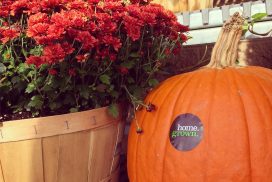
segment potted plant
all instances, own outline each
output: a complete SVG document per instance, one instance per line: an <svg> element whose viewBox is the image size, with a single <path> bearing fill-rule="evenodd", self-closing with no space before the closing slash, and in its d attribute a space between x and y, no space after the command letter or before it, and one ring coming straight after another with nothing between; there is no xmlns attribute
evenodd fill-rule
<svg viewBox="0 0 272 182"><path fill-rule="evenodd" d="M136 107L140 104L149 110L153 110L153 105L143 103L142 99L147 91L159 83L154 76L158 72L166 57L173 53L178 52L183 42L187 40L186 33L188 28L178 23L175 15L161 6L144 1L134 0L130 2L124 1L74 0L5 0L0 2L0 121L4 122L0 128L0 153L1 167L0 180L10 181L14 182L19 181L35 182L40 181L117 181L118 171L119 149L118 144L121 140L123 127L121 113L126 113L127 107L121 107L119 103L128 103Z"/></svg>

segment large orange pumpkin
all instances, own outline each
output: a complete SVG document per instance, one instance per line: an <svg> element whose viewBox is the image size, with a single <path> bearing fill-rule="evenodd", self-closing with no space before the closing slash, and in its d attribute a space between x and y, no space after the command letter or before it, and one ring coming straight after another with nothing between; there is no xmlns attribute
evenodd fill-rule
<svg viewBox="0 0 272 182"><path fill-rule="evenodd" d="M149 112L142 110L137 113L136 118L143 131L142 135L135 132L137 128L135 119L132 123L129 135L128 152L128 171L130 182L250 182L272 182L272 71L264 68L251 66L238 68L234 65L235 57L228 48L237 49L236 45L241 35L240 27L233 32L225 29L215 47L217 54L213 54L211 63L208 67L192 72L172 77L164 82L156 89L149 94L146 101L158 106L155 112ZM225 38L224 45L230 46L223 50L220 44ZM222 59L232 61L226 61L227 66L223 70L224 64ZM188 119L182 127L182 122ZM220 62L212 62L217 59ZM226 56L224 50L228 51ZM181 140L172 141L177 138Z"/></svg>

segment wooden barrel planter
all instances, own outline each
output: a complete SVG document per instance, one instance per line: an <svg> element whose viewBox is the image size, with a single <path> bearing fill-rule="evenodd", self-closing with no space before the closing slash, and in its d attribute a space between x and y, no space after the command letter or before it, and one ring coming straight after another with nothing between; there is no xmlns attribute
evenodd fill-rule
<svg viewBox="0 0 272 182"><path fill-rule="evenodd" d="M118 182L118 176L120 152L120 146L123 134L124 121L122 123L120 118L114 118L108 115L107 107L75 113L53 116L38 118L20 120L4 122L0 129L0 182L109 182Z"/></svg>

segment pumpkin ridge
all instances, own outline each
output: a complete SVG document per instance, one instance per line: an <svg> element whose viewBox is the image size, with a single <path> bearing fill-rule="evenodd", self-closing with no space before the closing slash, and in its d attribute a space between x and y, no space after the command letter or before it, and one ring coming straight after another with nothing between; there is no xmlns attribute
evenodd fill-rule
<svg viewBox="0 0 272 182"><path fill-rule="evenodd" d="M191 74L192 72L185 76L180 76L176 79L178 79L177 84L175 84L173 88L170 90L176 89L174 88L179 88L178 95L177 94L176 99L172 99L174 100L174 103L170 105L174 106L171 108L175 108L176 105L178 101L177 97L178 98L183 94L183 90L187 87L187 85L191 83L192 80L196 78L197 75L202 73L201 72L201 71L196 72L198 73ZM166 139L164 147L164 152L163 156L164 156L162 167L162 171L164 171L165 167L165 159L168 148L167 145L169 145L169 138L167 137L165 137ZM174 109L171 109L171 117L172 119L175 111ZM164 174L166 173L162 173L161 181L162 180L163 182L164 178ZM188 82L184 83L184 78L186 78L187 76L187 81ZM172 123L169 123L169 128L170 130L170 126L171 128ZM166 98L162 104L163 106L165 103L166 99L167 100ZM181 89L180 86L182 83L183 87Z"/></svg>
<svg viewBox="0 0 272 182"><path fill-rule="evenodd" d="M130 160L134 159L133 160L136 162L129 162L134 164L134 167L133 167L135 171L133 182L134 182L134 178L136 182L137 181L137 177L138 171L140 168L139 169L138 164L137 157L139 152L137 151L141 148L140 147L136 147L136 150L132 152L134 152L134 157L129 157ZM141 112L137 112L135 117L136 117L138 121L140 127L143 128L143 120L145 120L146 114L145 112L139 111ZM137 133L136 138L135 145L138 146L140 142L140 138L138 137L140 137ZM150 99L150 100L157 95L157 91L156 94L149 94L149 95L146 99L146 100ZM130 130L135 130L129 133L136 132L136 129L135 131L136 125L137 124L135 124L135 128L132 127L131 126ZM140 124L139 119L140 121L139 116L142 116L140 117L142 122ZM134 123L135 123L135 119L134 117L133 122ZM159 85L158 87L160 87Z"/></svg>
<svg viewBox="0 0 272 182"><path fill-rule="evenodd" d="M167 87L165 86L168 90L167 89L168 93L166 93L164 98L160 98L164 100L158 105L164 105L165 101L169 100L168 99L169 94L173 93L171 91L177 86L180 81L180 80L184 80L177 76L176 78L175 78L171 81L169 82L172 83L170 87L169 84ZM160 93L158 90L157 95L160 95L162 91L163 93L166 92L163 88L160 88ZM153 136L155 132L157 127L158 127L158 124L155 124L155 128L153 129L152 130L152 134ZM155 117L159 117L161 112L159 110L162 108L160 107L155 111L159 114ZM145 115L149 114L145 112ZM188 82L190 81L189 79ZM152 98L151 101L152 103ZM163 161L164 163L164 158Z"/></svg>
<svg viewBox="0 0 272 182"><path fill-rule="evenodd" d="M138 167L138 162L137 160L139 151L137 151L142 149L140 147L136 147L135 156L133 159L135 160L135 168L134 166L135 172L135 181L137 181L137 177L139 173L138 170L140 170L140 167ZM142 121L141 123L139 122L140 127L143 128L143 132L145 132L144 122L143 122L148 113L145 110L141 111L135 114L138 115L138 118L137 118L139 121L139 115L141 115L141 121ZM149 97L146 98L147 103L148 101L148 100L152 102L153 98L154 98L161 92L155 92L155 94L150 94ZM137 135L136 144L136 146L141 145L139 144L141 140L140 138L140 135ZM168 85L163 85L164 87L169 88ZM157 89L164 90L158 86L160 88L155 88ZM175 85L173 82L171 85ZM174 80L176 79L172 78L170 78ZM134 130L133 132L135 132Z"/></svg>
<svg viewBox="0 0 272 182"><path fill-rule="evenodd" d="M248 122L247 124L248 118L246 108L244 102L244 98L240 95L242 94L238 94L238 95L240 99L240 103L242 104L243 118L244 118L243 120L245 124L244 124L246 131L245 129L247 136L247 143L248 145L247 150L246 150L249 155L248 156L248 162L249 168L250 182L252 178L252 164L251 147L249 129ZM244 83L244 80L242 78L241 73L235 70L231 69L228 70L233 74L228 74L233 76L232 83L234 83L235 87L239 89L239 86L242 87L242 84L240 83L243 83L243 86L247 89L245 90L249 90L248 85ZM238 82L239 79L239 84Z"/></svg>
<svg viewBox="0 0 272 182"><path fill-rule="evenodd" d="M215 74L211 77L213 78L211 82L210 81L211 86L211 90L212 90L210 93L212 100L211 98L210 105L210 109L208 114L207 121L205 125L205 128L208 128L210 125L211 116L214 105L214 101L216 84L214 84L214 83L218 77L218 73L219 71L220 70L216 69L211 73ZM203 164L205 164L205 169L208 169L209 163L209 151L208 153L210 133L209 130L205 130L205 134L203 135L203 139L205 139L206 146L205 144L206 151L205 149L206 154L204 158L202 159L204 160ZM203 181L206 181L207 177L207 172L208 171L204 170Z"/></svg>
<svg viewBox="0 0 272 182"><path fill-rule="evenodd" d="M261 101L261 103L262 103L266 102L269 106L269 108L272 108L270 100L272 100L268 97L269 95L265 90L263 86L264 85L260 83L260 81L265 81L263 82L267 83L266 80L263 80L266 78L261 77L262 72L261 71L258 75L255 71L255 74L252 74L254 70L250 69L249 69L241 71L242 72L246 72L246 71L250 73L250 80L248 77L244 76L246 83L249 87L250 83L249 80L250 82L253 78L255 85L256 83L258 87L258 91L262 92L259 94L266 99L263 99L266 101ZM269 114L261 109L262 108L256 107L258 114L259 118L261 115L260 121L261 121L259 125L258 125L261 129L263 131L267 130L267 126L268 128L270 127L271 129L271 125L269 125L269 121L266 120L264 116ZM265 135L261 135L261 139L260 142L263 143L269 143L269 139L268 141L269 136L267 132L265 132ZM260 102L258 98L257 99L258 95L256 92L252 92L253 100L255 103L255 105L259 105ZM265 145L263 145L262 151L267 151L269 154L269 146ZM253 147L253 150L250 151L254 151L254 157L256 152L256 147ZM253 170L255 172L252 174L258 173ZM270 117L271 118L272 118L271 114ZM248 130L250 131L250 127ZM255 175L253 176L257 176L259 175ZM249 135L252 136L254 135Z"/></svg>
<svg viewBox="0 0 272 182"><path fill-rule="evenodd" d="M179 83L180 82L182 81L179 81L183 79L184 81L184 78L176 77L177 78L173 79L174 80L169 82L173 82L173 83L170 88L168 85L167 88L168 90L169 88L168 93L165 94L165 98L161 98L163 99L162 103L160 103L160 105L164 105L165 101L170 97L168 97L170 93L171 94L173 89L175 89L175 88ZM160 92L157 92L157 93L159 96L162 91L164 93L165 92L164 89L163 90L161 87ZM152 136L156 130L156 127L159 125L155 125L155 129L153 129L153 131ZM156 111L157 113L161 113L158 111L162 108L158 107ZM188 82L190 81L189 79ZM152 100L151 101L152 103Z"/></svg>
<svg viewBox="0 0 272 182"><path fill-rule="evenodd" d="M266 100L269 102L267 102L269 105L271 109L272 107L272 101L271 99L271 103L269 98L268 95L269 95L267 91L265 89L261 83L260 85L260 81L256 78L262 78L262 80L266 79L262 77L262 73L260 73L257 75L255 71L254 69L254 71L250 69L246 69L248 70L242 70L245 71L250 72L251 78L255 80L255 83L257 83L260 89L258 90L262 91L263 94L261 95L265 96ZM271 77L272 75L272 74L270 75Z"/></svg>

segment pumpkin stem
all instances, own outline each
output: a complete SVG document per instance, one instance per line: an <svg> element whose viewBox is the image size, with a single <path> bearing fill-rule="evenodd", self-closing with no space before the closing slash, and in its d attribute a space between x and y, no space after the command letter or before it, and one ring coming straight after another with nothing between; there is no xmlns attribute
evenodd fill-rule
<svg viewBox="0 0 272 182"><path fill-rule="evenodd" d="M210 63L206 67L215 68L235 67L239 66L237 65L238 47L239 41L242 35L242 27L244 22L244 18L237 12L226 22L225 22L221 30L218 38L213 49Z"/></svg>

